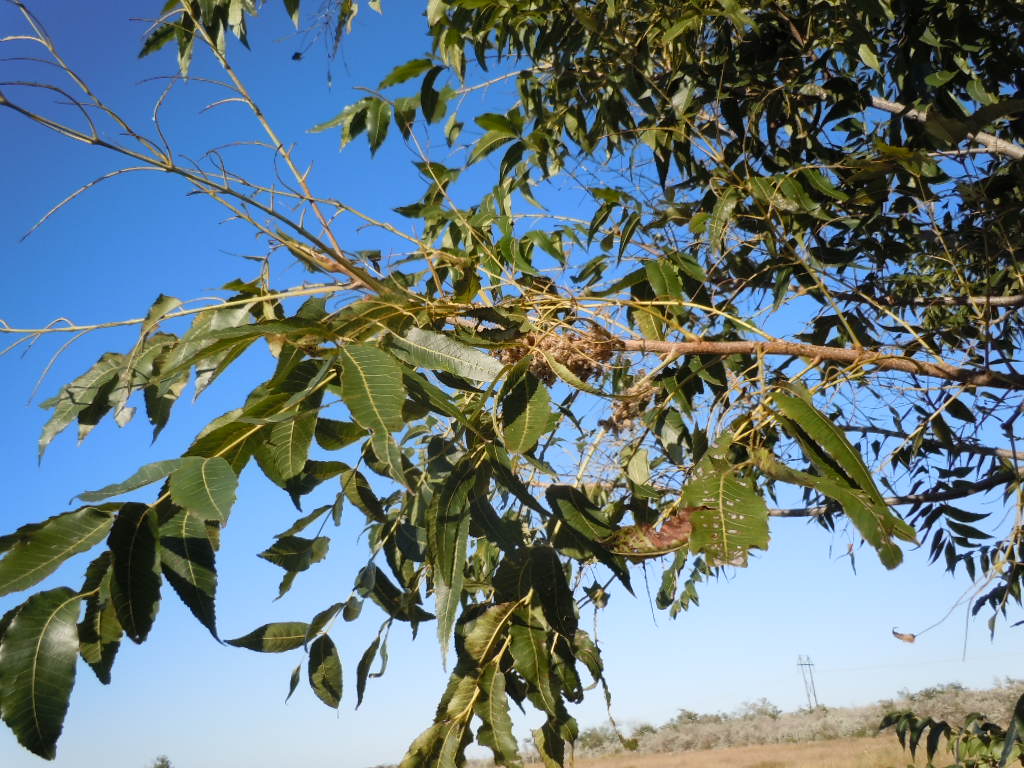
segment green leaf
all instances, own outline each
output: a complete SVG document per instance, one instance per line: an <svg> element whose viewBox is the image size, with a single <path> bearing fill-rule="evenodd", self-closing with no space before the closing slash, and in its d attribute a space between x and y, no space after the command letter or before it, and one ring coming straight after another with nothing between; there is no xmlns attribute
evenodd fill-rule
<svg viewBox="0 0 1024 768"><path fill-rule="evenodd" d="M256 448L256 456L261 468L270 479L277 484L284 485L302 472L305 466L314 435L318 413L315 406L318 405L322 392L318 391L307 409L288 415L284 420L275 422L271 427L265 441Z"/></svg>
<svg viewBox="0 0 1024 768"><path fill-rule="evenodd" d="M364 475L357 470L351 469L341 473L341 486L346 498L364 514L367 518L376 522L385 522L387 517L380 501L373 492L372 488Z"/></svg>
<svg viewBox="0 0 1024 768"><path fill-rule="evenodd" d="M226 523L235 500L238 478L228 461L220 457L205 458L193 457L186 457L180 460L180 465L170 474L169 485L171 497L175 504L194 513L203 520Z"/></svg>
<svg viewBox="0 0 1024 768"><path fill-rule="evenodd" d="M492 153L499 147L512 141L514 137L509 135L503 131L489 131L475 143L468 159L468 163L472 164Z"/></svg>
<svg viewBox="0 0 1024 768"><path fill-rule="evenodd" d="M491 749L494 756L495 764L512 767L522 765L510 715L504 675L495 663L486 667L479 681L479 689L481 694L474 705L474 713L483 721L477 732L477 740L480 745Z"/></svg>
<svg viewBox="0 0 1024 768"><path fill-rule="evenodd" d="M289 572L300 572L323 560L326 556L329 548L330 538L321 536L312 539L296 536L285 536L280 538L269 548L257 555Z"/></svg>
<svg viewBox="0 0 1024 768"><path fill-rule="evenodd" d="M291 20L293 25L298 30L300 26L300 0L283 0L286 12Z"/></svg>
<svg viewBox="0 0 1024 768"><path fill-rule="evenodd" d="M436 602L437 628L442 660L446 659L457 610L461 602L463 588L470 520L469 507L469 497L476 483L476 462L467 457L461 460L432 499L427 515L427 526L428 555L433 567L434 590Z"/></svg>
<svg viewBox="0 0 1024 768"><path fill-rule="evenodd" d="M107 498L129 492L161 480L181 465L183 459L173 459L155 462L142 466L132 475L124 481L106 486L98 490L86 492L76 496L86 502L100 501Z"/></svg>
<svg viewBox="0 0 1024 768"><path fill-rule="evenodd" d="M305 641L307 643L321 633L324 629L342 610L346 604L338 602L319 612L309 624Z"/></svg>
<svg viewBox="0 0 1024 768"><path fill-rule="evenodd" d="M551 508L559 514L571 528L591 540L598 541L611 535L615 531L615 527L609 523L598 507L589 500L583 492L576 488L565 485L553 485L548 487L545 494Z"/></svg>
<svg viewBox="0 0 1024 768"><path fill-rule="evenodd" d="M412 59L411 60L397 66L382 80L378 86L378 90L382 90L392 85L399 84L418 76L427 70L432 66L432 62L428 59Z"/></svg>
<svg viewBox="0 0 1024 768"><path fill-rule="evenodd" d="M0 596L27 589L51 574L69 557L89 549L104 539L113 522L112 512L117 506L105 505L101 507L88 506L52 517L43 522L26 525L4 539L7 546L0 547L0 551L8 550L0 562Z"/></svg>
<svg viewBox="0 0 1024 768"><path fill-rule="evenodd" d="M362 569L356 579L358 594L370 599L390 616L398 620L416 623L433 619L434 615L424 610L419 604L419 593L414 591L401 592L376 565L372 564Z"/></svg>
<svg viewBox="0 0 1024 768"><path fill-rule="evenodd" d="M348 344L339 349L339 358L342 364L341 382L342 398L358 425L376 432L390 432L400 430L405 423L400 412L406 395L402 379L402 369L392 357L378 348L361 344Z"/></svg>
<svg viewBox="0 0 1024 768"><path fill-rule="evenodd" d="M417 328L410 328L401 336L389 336L387 342L389 347L398 358L411 365L448 372L474 381L491 382L500 375L504 367L497 359L479 350L461 343L444 334Z"/></svg>
<svg viewBox="0 0 1024 768"><path fill-rule="evenodd" d="M321 448L330 451L339 450L355 442L368 434L367 430L352 422L345 422L323 418L319 418L316 423L314 434L316 441Z"/></svg>
<svg viewBox="0 0 1024 768"><path fill-rule="evenodd" d="M749 478L742 477L729 460L728 452L732 442L732 434L727 432L705 453L692 472L690 480L683 488L679 501L686 506L695 507L690 518L693 530L689 542L690 551L705 552L708 564L746 566L750 548L767 549L769 541L768 508Z"/></svg>
<svg viewBox="0 0 1024 768"><path fill-rule="evenodd" d="M261 334L258 326L250 327L248 304L205 311L197 315L192 325L180 341L167 355L161 369L163 380L158 390L160 394L165 394L179 377L180 373L191 367L195 367L195 397L199 396L227 366L235 359ZM223 333L238 329L248 334L237 339Z"/></svg>
<svg viewBox="0 0 1024 768"><path fill-rule="evenodd" d="M465 655L461 662L477 667L483 667L489 664L502 647L515 610L518 606L518 601L509 601L490 606L480 615L467 624L463 644Z"/></svg>
<svg viewBox="0 0 1024 768"><path fill-rule="evenodd" d="M199 622L217 639L215 604L217 581L214 548L209 538L204 520L198 515L188 509L182 509L159 527L160 561L162 572L175 591Z"/></svg>
<svg viewBox="0 0 1024 768"><path fill-rule="evenodd" d="M506 449L514 453L523 453L533 448L541 436L550 430L551 424L550 395L546 386L532 373L525 372L510 384L507 382L501 402L502 411L501 418L503 441Z"/></svg>
<svg viewBox="0 0 1024 768"><path fill-rule="evenodd" d="M63 587L34 594L19 609L0 640L0 697L3 720L11 729L21 745L40 757L52 760L56 755L56 744L61 732L75 678L75 668L79 650L77 627L81 598L71 589Z"/></svg>
<svg viewBox="0 0 1024 768"><path fill-rule="evenodd" d="M714 253L721 253L723 249L728 226L732 218L733 212L740 200L739 194L730 189L718 198L712 211L708 230L709 242Z"/></svg>
<svg viewBox="0 0 1024 768"><path fill-rule="evenodd" d="M264 653L278 653L302 647L305 642L308 629L308 624L304 622L278 622L266 624L241 637L224 641L230 645Z"/></svg>
<svg viewBox="0 0 1024 768"><path fill-rule="evenodd" d="M52 439L77 419L79 420L79 440L83 439L110 408L108 397L127 361L124 355L109 353L102 356L94 366L62 389L56 398L44 403L44 407L53 407L53 414L44 427L40 438L38 454L40 461Z"/></svg>
<svg viewBox="0 0 1024 768"><path fill-rule="evenodd" d="M155 619L159 606L161 581L155 515L151 507L137 503L126 503L121 508L111 528L107 542L112 555L112 565L110 590L117 617L129 638L140 644L146 639Z"/></svg>
<svg viewBox="0 0 1024 768"><path fill-rule="evenodd" d="M368 107L366 115L367 127L367 133L372 155L380 148L386 138L392 117L392 106L382 99L372 99Z"/></svg>
<svg viewBox="0 0 1024 768"><path fill-rule="evenodd" d="M170 312L177 308L182 306L183 302L177 298L160 294L151 306L143 322L142 331L143 335L151 333L162 318Z"/></svg>
<svg viewBox="0 0 1024 768"><path fill-rule="evenodd" d="M101 683L109 684L111 679L110 672L124 633L110 598L110 575L111 553L107 549L89 565L80 594L86 595L84 616L78 626L79 652Z"/></svg>
<svg viewBox="0 0 1024 768"><path fill-rule="evenodd" d="M879 60L872 47L866 43L861 43L858 48L858 55L863 63L877 72L881 72Z"/></svg>
<svg viewBox="0 0 1024 768"><path fill-rule="evenodd" d="M357 696L357 700L356 709L360 706L364 697L365 689L371 666L377 654L382 638L378 635L370 645L366 648L359 661L357 667L357 678L356 682Z"/></svg>
<svg viewBox="0 0 1024 768"><path fill-rule="evenodd" d="M837 500L865 540L877 551L886 568L893 568L902 561L902 553L892 538L916 542L915 530L890 510L858 450L847 439L844 432L813 406L809 398L797 390L772 392L771 399L781 412L778 416L780 424L800 445L805 454L819 472L816 476L787 469L794 482L817 489L825 495Z"/></svg>
<svg viewBox="0 0 1024 768"><path fill-rule="evenodd" d="M290 676L289 687L289 691L284 702L287 703L296 690L301 677L301 663L295 667Z"/></svg>
<svg viewBox="0 0 1024 768"><path fill-rule="evenodd" d="M529 696L532 703L546 713L555 713L561 704L560 696L552 674L551 657L548 646L548 635L543 618L538 609L520 605L516 612L517 619L510 628L511 641L510 648L515 669L523 677L529 688Z"/></svg>
<svg viewBox="0 0 1024 768"><path fill-rule="evenodd" d="M309 681L314 692L326 705L332 708L337 708L340 704L342 693L342 664L336 646L328 635L321 635L312 644L309 651L308 672Z"/></svg>
<svg viewBox="0 0 1024 768"><path fill-rule="evenodd" d="M534 603L540 606L546 623L562 636L573 636L578 628L577 608L561 562L554 548L543 545L535 545L527 549L520 550L504 559L494 577L495 599L513 604L522 598L532 594ZM470 642L467 638L467 651Z"/></svg>

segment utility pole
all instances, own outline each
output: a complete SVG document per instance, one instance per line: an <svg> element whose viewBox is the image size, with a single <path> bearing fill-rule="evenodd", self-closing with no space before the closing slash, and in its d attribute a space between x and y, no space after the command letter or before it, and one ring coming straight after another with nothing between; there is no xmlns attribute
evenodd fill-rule
<svg viewBox="0 0 1024 768"><path fill-rule="evenodd" d="M808 702L808 706L809 710L813 710L819 707L814 680L813 663L809 656L798 656L798 666L800 667Z"/></svg>

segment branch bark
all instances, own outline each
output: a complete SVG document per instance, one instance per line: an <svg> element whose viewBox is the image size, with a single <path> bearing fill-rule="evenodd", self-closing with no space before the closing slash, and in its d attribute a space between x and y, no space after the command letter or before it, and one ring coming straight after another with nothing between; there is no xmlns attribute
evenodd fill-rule
<svg viewBox="0 0 1024 768"><path fill-rule="evenodd" d="M903 356L862 349L852 349L783 341L700 341L678 342L630 339L618 341L619 348L624 351L700 356L745 354L783 355L826 360L854 365L874 366L881 370L898 371L956 382L970 386L1018 390L1024 390L1024 375L1003 373L985 369L963 368L943 363L929 362Z"/></svg>
<svg viewBox="0 0 1024 768"><path fill-rule="evenodd" d="M973 141L984 146L993 152L1019 160L1024 159L1024 148L988 133L979 131L967 133L967 137ZM876 96L872 96L872 106L895 115L920 122L926 122L928 113Z"/></svg>

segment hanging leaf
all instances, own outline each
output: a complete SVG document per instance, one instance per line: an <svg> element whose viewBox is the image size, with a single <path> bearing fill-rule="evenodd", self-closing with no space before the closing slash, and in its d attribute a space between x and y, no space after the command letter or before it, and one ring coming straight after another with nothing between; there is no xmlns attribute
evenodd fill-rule
<svg viewBox="0 0 1024 768"><path fill-rule="evenodd" d="M282 536L273 545L258 556L280 567L287 571L298 572L306 570L312 565L322 561L326 557L331 539L322 536L312 539L296 536Z"/></svg>
<svg viewBox="0 0 1024 768"><path fill-rule="evenodd" d="M867 542L873 546L886 568L893 568L902 561L902 552L892 539L916 542L915 530L891 511L859 453L841 430L811 404L810 398L795 390L772 392L772 401L782 412L776 415L780 424L798 443L819 474L812 475L785 468L789 481L813 488L838 501L847 515ZM769 457L765 465L781 471Z"/></svg>
<svg viewBox="0 0 1024 768"><path fill-rule="evenodd" d="M85 596L85 610L83 618L78 624L79 652L83 659L91 667L97 678L105 685L110 683L112 665L124 633L110 598L110 574L111 554L108 549L89 565L80 594Z"/></svg>
<svg viewBox="0 0 1024 768"><path fill-rule="evenodd" d="M196 618L217 639L215 604L217 577L215 563L215 554L203 519L190 510L180 509L168 520L160 526L159 554L162 572L175 591Z"/></svg>
<svg viewBox="0 0 1024 768"><path fill-rule="evenodd" d="M26 525L0 540L0 552L7 551L0 561L0 596L27 589L51 574L69 557L89 549L104 539L113 522L113 513L119 505L105 505L101 507L88 506L52 517L43 522Z"/></svg>
<svg viewBox="0 0 1024 768"><path fill-rule="evenodd" d="M488 665L481 676L479 684L480 695L474 706L474 713L483 721L477 732L477 739L480 744L491 749L496 764L513 767L522 765L510 715L504 675L496 664Z"/></svg>
<svg viewBox="0 0 1024 768"><path fill-rule="evenodd" d="M442 659L446 659L457 610L461 602L464 580L470 520L469 507L469 496L476 482L476 462L467 457L458 464L432 499L427 515L427 538L433 577L438 625L437 629Z"/></svg>
<svg viewBox="0 0 1024 768"><path fill-rule="evenodd" d="M331 708L337 708L340 704L342 693L342 669L341 660L335 645L328 635L321 635L310 645L308 667L308 676L310 684L318 698Z"/></svg>
<svg viewBox="0 0 1024 768"><path fill-rule="evenodd" d="M357 441L368 434L367 430L354 423L339 421L323 418L319 418L316 423L314 435L319 446L325 450L332 451L339 450Z"/></svg>
<svg viewBox="0 0 1024 768"><path fill-rule="evenodd" d="M357 695L357 700L356 709L360 706L363 700L367 680L370 673L370 668L377 654L382 638L378 635L370 645L363 653L357 666L357 679L356 683Z"/></svg>
<svg viewBox="0 0 1024 768"><path fill-rule="evenodd" d="M346 604L338 602L332 605L318 613L309 624L305 641L307 643L321 633L325 628L341 611Z"/></svg>
<svg viewBox="0 0 1024 768"><path fill-rule="evenodd" d="M516 453L523 453L533 448L541 436L551 428L550 394L546 386L532 373L525 372L512 383L508 383L501 401L502 412L501 417L503 442L507 450Z"/></svg>
<svg viewBox="0 0 1024 768"><path fill-rule="evenodd" d="M382 99L372 99L366 111L367 134L371 150L371 156L375 154L386 138L392 117L393 110L391 105Z"/></svg>
<svg viewBox="0 0 1024 768"><path fill-rule="evenodd" d="M53 414L43 429L40 439L38 456L40 460L54 437L76 420L80 421L79 440L83 439L91 429L110 408L108 397L127 361L124 355L109 353L102 356L93 367L62 389L56 397L43 403L42 407L53 408Z"/></svg>
<svg viewBox="0 0 1024 768"><path fill-rule="evenodd" d="M156 525L152 508L144 504L125 503L113 522L107 542L112 555L110 594L119 620L129 638L138 643L144 642L153 624L159 607L161 579Z"/></svg>
<svg viewBox="0 0 1024 768"><path fill-rule="evenodd" d="M18 610L0 640L0 687L3 720L11 729L21 745L41 757L52 760L56 755L56 743L61 732L75 678L75 667L79 650L77 627L81 598L71 589L63 587L34 594Z"/></svg>
<svg viewBox="0 0 1024 768"><path fill-rule="evenodd" d="M308 624L304 622L280 622L266 624L241 637L224 641L230 645L264 653L278 653L302 647L308 631Z"/></svg>

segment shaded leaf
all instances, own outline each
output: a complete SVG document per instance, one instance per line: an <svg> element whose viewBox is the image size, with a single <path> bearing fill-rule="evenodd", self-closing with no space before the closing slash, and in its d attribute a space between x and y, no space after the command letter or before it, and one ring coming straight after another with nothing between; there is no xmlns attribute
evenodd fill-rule
<svg viewBox="0 0 1024 768"><path fill-rule="evenodd" d="M111 528L107 543L112 555L111 598L117 613L117 617L129 638L138 644L145 640L154 622L159 605L161 581L156 521L152 508L144 504L127 503L122 506Z"/></svg>
<svg viewBox="0 0 1024 768"><path fill-rule="evenodd" d="M181 509L160 526L160 561L162 572L175 591L196 618L217 638L215 603L217 580L214 548L210 541L204 521L191 510Z"/></svg>
<svg viewBox="0 0 1024 768"><path fill-rule="evenodd" d="M303 622L279 622L266 624L241 637L224 641L230 645L266 653L278 653L302 647L305 642L309 624Z"/></svg>
<svg viewBox="0 0 1024 768"><path fill-rule="evenodd" d="M312 644L309 651L308 672L309 681L314 692L327 706L335 708L339 706L342 694L342 669L341 660L335 645L328 635L320 635Z"/></svg>
<svg viewBox="0 0 1024 768"><path fill-rule="evenodd" d="M77 623L81 601L80 596L69 588L61 587L32 595L20 608L7 627L0 642L0 688L3 720L11 729L22 746L44 759L53 759L56 754L56 744L61 732L75 678L75 668L79 650Z"/></svg>
<svg viewBox="0 0 1024 768"><path fill-rule="evenodd" d="M371 666L377 654L381 641L379 634L362 655L357 666L357 678L356 682L357 698L356 709L360 706L364 697L365 689Z"/></svg>

